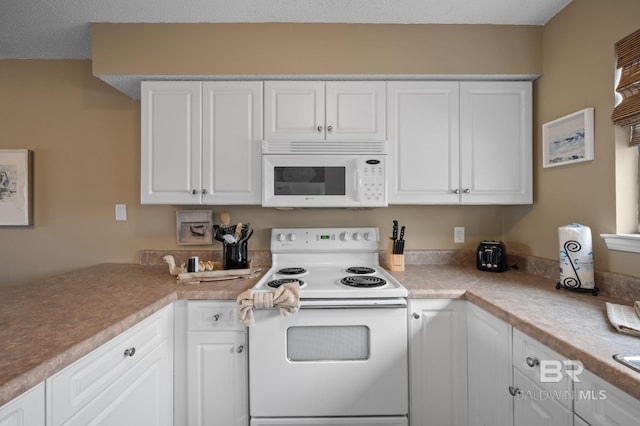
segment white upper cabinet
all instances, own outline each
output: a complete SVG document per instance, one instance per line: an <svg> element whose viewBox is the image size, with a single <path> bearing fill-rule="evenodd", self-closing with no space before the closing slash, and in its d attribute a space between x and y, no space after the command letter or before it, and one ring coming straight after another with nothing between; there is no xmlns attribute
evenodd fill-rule
<svg viewBox="0 0 640 426"><path fill-rule="evenodd" d="M459 83L430 81L426 82L406 81L388 82L388 103L387 118L389 131L388 192L389 204L455 204L459 202L459 195L452 190L459 187Z"/></svg>
<svg viewBox="0 0 640 426"><path fill-rule="evenodd" d="M232 82L155 81L142 83L141 109L142 113L141 200L142 204L261 204L261 168L260 163L262 132L262 82L245 81Z"/></svg>
<svg viewBox="0 0 640 426"><path fill-rule="evenodd" d="M203 194L203 204L261 204L261 165L262 121L262 82L244 82L203 82L203 148L202 152L203 166L203 189L207 188L207 194Z"/></svg>
<svg viewBox="0 0 640 426"><path fill-rule="evenodd" d="M532 177L532 82L460 82L460 124L461 184L459 189L462 203L467 204L531 204L533 200Z"/></svg>
<svg viewBox="0 0 640 426"><path fill-rule="evenodd" d="M141 204L197 204L201 200L201 82L179 82L157 81L155 82L142 82L141 89Z"/></svg>
<svg viewBox="0 0 640 426"><path fill-rule="evenodd" d="M389 204L532 204L532 95L530 82L503 82L405 81L388 83L387 119L389 131Z"/></svg>
<svg viewBox="0 0 640 426"><path fill-rule="evenodd" d="M309 81L266 81L265 86L265 123L264 138L270 141L284 140L289 141L318 140L355 141L384 141L386 137L385 114L385 82L369 81L331 81L327 82Z"/></svg>

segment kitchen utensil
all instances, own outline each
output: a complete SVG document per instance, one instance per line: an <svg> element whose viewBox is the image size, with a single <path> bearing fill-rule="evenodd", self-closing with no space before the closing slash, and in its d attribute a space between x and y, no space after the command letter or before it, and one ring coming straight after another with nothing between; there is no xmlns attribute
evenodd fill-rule
<svg viewBox="0 0 640 426"><path fill-rule="evenodd" d="M227 226L230 224L230 215L228 212L224 211L220 213L220 217L222 224L222 225Z"/></svg>
<svg viewBox="0 0 640 426"><path fill-rule="evenodd" d="M504 243L500 241L482 241L479 245L477 251L477 268L480 270L496 272L503 272L507 270L506 259L506 249Z"/></svg>
<svg viewBox="0 0 640 426"><path fill-rule="evenodd" d="M234 236L237 242L240 238L243 230L243 225L242 223L238 223L235 228L235 231Z"/></svg>
<svg viewBox="0 0 640 426"><path fill-rule="evenodd" d="M233 244L237 243L237 241L235 237L233 235L229 234L225 234L221 236L223 237L223 243L229 244Z"/></svg>

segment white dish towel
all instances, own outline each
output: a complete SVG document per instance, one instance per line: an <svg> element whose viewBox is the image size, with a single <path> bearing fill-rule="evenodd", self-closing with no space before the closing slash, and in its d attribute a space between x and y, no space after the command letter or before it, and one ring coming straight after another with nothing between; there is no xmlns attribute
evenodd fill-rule
<svg viewBox="0 0 640 426"><path fill-rule="evenodd" d="M634 306L629 306L616 304L605 302L609 321L614 328L621 333L627 334L640 337L640 301L635 301Z"/></svg>
<svg viewBox="0 0 640 426"><path fill-rule="evenodd" d="M273 292L256 292L250 289L243 291L237 298L237 302L239 306L239 319L247 326L251 326L255 325L253 309L266 309L279 308L281 316L287 316L295 313L300 309L299 290L299 284L296 282L288 282L280 286Z"/></svg>

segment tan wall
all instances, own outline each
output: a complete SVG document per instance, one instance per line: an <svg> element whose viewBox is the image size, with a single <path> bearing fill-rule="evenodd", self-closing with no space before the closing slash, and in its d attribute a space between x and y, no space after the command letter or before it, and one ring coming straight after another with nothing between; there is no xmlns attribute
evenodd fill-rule
<svg viewBox="0 0 640 426"><path fill-rule="evenodd" d="M92 28L92 54L94 74L201 74L205 75L302 74L540 74L541 27L535 26L327 24L125 24L93 23Z"/></svg>
<svg viewBox="0 0 640 426"><path fill-rule="evenodd" d="M534 128L534 177L535 201L533 206L506 208L504 230L507 245L518 252L553 259L558 257L557 227L568 223L575 222L590 226L593 232L595 269L612 271L633 275L640 275L640 265L637 255L607 250L599 233L635 232L635 185L616 185L616 166L620 175L625 174L627 182L635 182L635 151L625 146L623 130L613 126L610 118L614 103L614 42L639 28L640 4L637 0L619 0L603 2L599 0L578 0L573 2L543 27L543 76L535 83ZM595 161L542 169L541 127L543 123L587 107L595 108Z"/></svg>

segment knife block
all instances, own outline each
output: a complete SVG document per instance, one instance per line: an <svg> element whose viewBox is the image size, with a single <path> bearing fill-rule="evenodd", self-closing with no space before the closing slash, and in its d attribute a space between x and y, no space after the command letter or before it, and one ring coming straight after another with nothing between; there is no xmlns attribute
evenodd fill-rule
<svg viewBox="0 0 640 426"><path fill-rule="evenodd" d="M386 265L388 270L393 271L404 271L405 267L404 262L404 254L393 254L394 239L390 238L388 240L387 256Z"/></svg>

